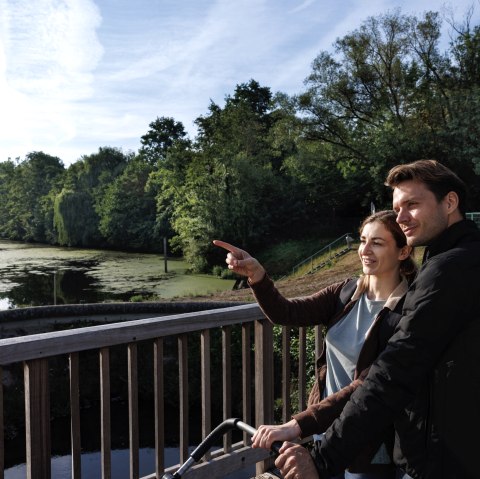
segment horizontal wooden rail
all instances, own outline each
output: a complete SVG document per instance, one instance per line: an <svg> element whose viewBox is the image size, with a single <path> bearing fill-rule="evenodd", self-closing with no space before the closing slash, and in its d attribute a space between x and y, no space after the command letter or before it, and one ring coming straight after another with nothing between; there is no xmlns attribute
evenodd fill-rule
<svg viewBox="0 0 480 479"><path fill-rule="evenodd" d="M116 323L48 333L43 333L0 340L0 366L21 361L77 352L92 349L97 349L144 340L168 336L254 321L264 319L263 314L257 304L249 304L240 306L174 315L166 317L135 320L124 323Z"/></svg>
<svg viewBox="0 0 480 479"><path fill-rule="evenodd" d="M255 425L273 423L274 390L273 327L265 318L257 303L230 307L128 321L4 339L0 339L0 374L3 367L23 362L27 427L26 446L28 479L50 479L50 424L49 398L52 393L48 388L49 361L55 362L58 355L68 359L72 464L72 479L82 476L81 468L80 375L81 359L78 352L93 350L98 358L98 372L100 411L99 435L101 451L101 474L104 479L110 478L112 473L112 451L111 386L114 378L111 348L122 345L127 353L128 404L130 479L139 479L139 362L137 348L151 348L154 409L151 420L155 422L155 473L141 479L160 478L164 472L165 425L164 338L176 338L178 353L179 428L180 462L186 460L189 445L189 362L190 358L189 339L197 337L200 357L192 357L200 366L201 382L201 430L204 438L212 429L211 372L211 330L221 330L221 364L222 392L222 416L227 419L232 413L232 400L241 410L243 421ZM203 462L193 467L187 475L193 479L219 477L257 463L257 472L265 471L269 452L248 447L251 439L244 434L242 441L233 443L230 435L224 437L223 447L207 455ZM287 354L283 357L282 376L283 420L290 418L290 331L284 328L283 346ZM232 334L235 330L241 337L241 358L242 370L237 372L237 384L241 384L241 396L232 398ZM301 361L299 374L300 406L304 404L306 383L305 370L305 330L301 329L299 337ZM0 440L0 479L3 475L4 442ZM0 433L2 428L4 398L0 394ZM177 465L167 468L167 472L176 471Z"/></svg>

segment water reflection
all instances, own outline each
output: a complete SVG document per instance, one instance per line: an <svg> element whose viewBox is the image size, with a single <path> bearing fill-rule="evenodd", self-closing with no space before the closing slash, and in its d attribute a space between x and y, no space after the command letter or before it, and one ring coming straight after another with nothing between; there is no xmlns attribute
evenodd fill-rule
<svg viewBox="0 0 480 479"><path fill-rule="evenodd" d="M102 250L86 250L19 243L0 240L0 309L8 309L25 306L36 306L60 304L96 303L106 301L128 301L134 296L148 297L153 296L164 299L231 289L233 282L206 275L185 275L188 265L178 258L169 258L167 273L165 269L164 259L161 255L132 253Z"/></svg>
<svg viewBox="0 0 480 479"><path fill-rule="evenodd" d="M129 479L129 452L127 448L126 450L113 450L111 457L112 477L116 479ZM82 454L81 464L82 470L82 476L91 479L101 479L101 471L100 452L92 453ZM52 479L71 479L71 455L52 458ZM140 450L139 461L140 477L155 473L155 450L150 448L144 448ZM5 471L5 479L24 479L26 476L26 466L24 464L10 468ZM171 466L179 462L179 450L174 448L165 448L165 463L167 467ZM227 479L246 479L254 476L256 467L252 466L243 470L224 477Z"/></svg>

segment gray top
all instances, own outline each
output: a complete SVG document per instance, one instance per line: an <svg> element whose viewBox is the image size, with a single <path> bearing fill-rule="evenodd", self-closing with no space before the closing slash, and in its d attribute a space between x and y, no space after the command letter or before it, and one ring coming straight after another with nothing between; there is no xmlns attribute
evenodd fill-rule
<svg viewBox="0 0 480 479"><path fill-rule="evenodd" d="M329 329L326 336L326 354L327 368L325 396L335 393L352 382L357 361L365 340L365 338L373 323L376 317L383 307L386 301L374 301L367 298L366 293L363 293L349 313Z"/></svg>

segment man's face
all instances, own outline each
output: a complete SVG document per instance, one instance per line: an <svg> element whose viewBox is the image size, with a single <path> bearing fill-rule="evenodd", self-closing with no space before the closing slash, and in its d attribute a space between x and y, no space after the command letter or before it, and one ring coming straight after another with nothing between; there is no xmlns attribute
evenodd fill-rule
<svg viewBox="0 0 480 479"><path fill-rule="evenodd" d="M447 203L447 199L438 202L434 194L428 189L424 183L414 180L409 180L401 183L394 188L393 193L393 208L397 215L397 222L401 227L407 239L407 243L411 246L416 246L427 245L448 227L449 223Z"/></svg>

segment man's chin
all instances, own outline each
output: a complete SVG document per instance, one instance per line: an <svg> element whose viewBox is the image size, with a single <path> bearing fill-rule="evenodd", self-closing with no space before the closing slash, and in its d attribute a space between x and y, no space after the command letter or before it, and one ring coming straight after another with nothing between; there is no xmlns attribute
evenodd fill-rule
<svg viewBox="0 0 480 479"><path fill-rule="evenodd" d="M413 247L420 246L420 244L419 239L414 236L410 236L406 238L407 244L409 246Z"/></svg>

